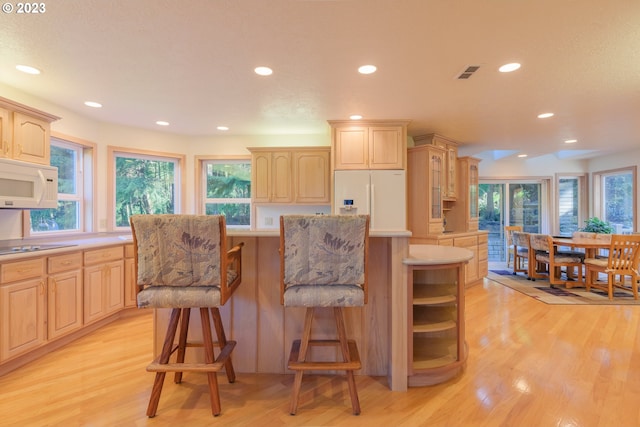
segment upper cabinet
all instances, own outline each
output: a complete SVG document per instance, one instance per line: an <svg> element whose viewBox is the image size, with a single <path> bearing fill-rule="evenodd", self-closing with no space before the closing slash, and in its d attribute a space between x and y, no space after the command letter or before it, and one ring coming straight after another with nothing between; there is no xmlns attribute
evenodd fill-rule
<svg viewBox="0 0 640 427"><path fill-rule="evenodd" d="M444 169L445 171L443 187L443 200L455 200L457 197L457 166L458 146L457 142L445 137L435 134L429 134L412 137L416 146L426 144L434 145L443 148L445 151L444 162Z"/></svg>
<svg viewBox="0 0 640 427"><path fill-rule="evenodd" d="M407 169L408 181L408 223L413 237L421 237L433 234L443 233L443 198L442 191L445 173L445 150L439 147L431 145L422 145L408 149L408 165Z"/></svg>
<svg viewBox="0 0 640 427"><path fill-rule="evenodd" d="M252 199L254 203L278 203L323 204L330 203L330 147L298 147L264 148L249 148L252 155Z"/></svg>
<svg viewBox="0 0 640 427"><path fill-rule="evenodd" d="M458 159L458 180L460 184L459 189L461 197L456 203L456 207L447 216L447 220L452 222L454 229L458 230L477 231L479 227L479 207L478 203L479 175L479 165L480 159L472 157L462 157Z"/></svg>
<svg viewBox="0 0 640 427"><path fill-rule="evenodd" d="M50 165L50 123L60 118L0 97L0 134L1 140L0 157L10 158L34 163Z"/></svg>
<svg viewBox="0 0 640 427"><path fill-rule="evenodd" d="M334 170L373 169L406 169L406 139L408 120L389 121L385 120L373 121L351 121L332 120L328 122L332 128L332 141Z"/></svg>

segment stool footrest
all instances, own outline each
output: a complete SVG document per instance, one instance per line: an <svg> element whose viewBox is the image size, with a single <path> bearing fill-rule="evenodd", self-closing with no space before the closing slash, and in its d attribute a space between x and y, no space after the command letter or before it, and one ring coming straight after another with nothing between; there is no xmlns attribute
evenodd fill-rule
<svg viewBox="0 0 640 427"><path fill-rule="evenodd" d="M149 372L218 372L223 368L226 362L230 357L233 350L236 344L236 341L229 340L226 344L214 362L215 363L169 363L165 364L159 363L159 357L155 359L152 363L147 366L146 370Z"/></svg>
<svg viewBox="0 0 640 427"><path fill-rule="evenodd" d="M348 340L349 357L349 361L328 361L324 362L316 361L299 361L299 356L301 340L294 340L292 346L288 364L288 369L293 370L356 370L361 369L361 363L359 354L355 340ZM309 340L309 347L314 346L340 346L339 340Z"/></svg>

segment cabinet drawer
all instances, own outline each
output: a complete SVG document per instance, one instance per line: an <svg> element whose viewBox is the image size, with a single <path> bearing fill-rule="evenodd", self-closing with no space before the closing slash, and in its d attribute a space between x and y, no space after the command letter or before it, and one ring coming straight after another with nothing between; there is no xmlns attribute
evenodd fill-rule
<svg viewBox="0 0 640 427"><path fill-rule="evenodd" d="M478 241L477 236L468 236L466 237L458 237L454 238L454 246L459 247L467 247L476 246Z"/></svg>
<svg viewBox="0 0 640 427"><path fill-rule="evenodd" d="M486 245L482 245L484 246L479 246L478 251L478 260L482 261L488 259L488 249Z"/></svg>
<svg viewBox="0 0 640 427"><path fill-rule="evenodd" d="M53 256L48 258L48 272L49 274L77 269L80 269L82 266L82 255L80 251L75 253L67 254L57 256Z"/></svg>
<svg viewBox="0 0 640 427"><path fill-rule="evenodd" d="M487 243L488 241L488 235L486 234L481 234L477 236L478 242L480 244Z"/></svg>
<svg viewBox="0 0 640 427"><path fill-rule="evenodd" d="M45 258L35 258L27 260L4 264L0 265L0 283L6 283L33 278L42 278L45 274Z"/></svg>
<svg viewBox="0 0 640 427"><path fill-rule="evenodd" d="M84 252L84 265L91 265L110 261L122 259L124 251L123 250L123 246L115 246L102 249L92 250Z"/></svg>
<svg viewBox="0 0 640 427"><path fill-rule="evenodd" d="M133 244L129 244L124 246L125 258L133 258L134 256L134 248Z"/></svg>

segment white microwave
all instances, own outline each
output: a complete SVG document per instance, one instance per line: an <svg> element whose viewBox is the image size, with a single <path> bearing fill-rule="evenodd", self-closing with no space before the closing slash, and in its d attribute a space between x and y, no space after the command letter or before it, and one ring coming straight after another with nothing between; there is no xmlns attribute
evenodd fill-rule
<svg viewBox="0 0 640 427"><path fill-rule="evenodd" d="M27 209L34 209L57 208L58 180L58 172L56 167L49 166L3 158L0 158L0 208Z"/></svg>

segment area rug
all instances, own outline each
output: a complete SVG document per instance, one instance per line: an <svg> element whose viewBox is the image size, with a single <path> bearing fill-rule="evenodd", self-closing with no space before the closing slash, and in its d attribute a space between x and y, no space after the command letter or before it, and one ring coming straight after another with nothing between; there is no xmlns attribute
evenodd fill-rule
<svg viewBox="0 0 640 427"><path fill-rule="evenodd" d="M534 281L528 280L523 274L513 275L511 271L507 270L490 270L486 277L496 282L513 289L547 304L558 304L562 305L575 304L587 305L591 304L610 305L640 305L640 300L633 300L633 293L622 290L614 291L614 296L613 300L609 300L606 292L599 290L593 289L588 293L584 287L578 287L567 289L563 286L558 286L551 288L548 280L538 279Z"/></svg>

